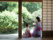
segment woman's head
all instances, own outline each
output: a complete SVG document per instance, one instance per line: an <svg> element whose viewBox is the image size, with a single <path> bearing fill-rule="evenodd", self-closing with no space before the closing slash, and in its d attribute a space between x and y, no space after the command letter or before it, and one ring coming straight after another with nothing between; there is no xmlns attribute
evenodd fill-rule
<svg viewBox="0 0 53 40"><path fill-rule="evenodd" d="M26 22L25 27L28 27L28 23L27 24Z"/></svg>
<svg viewBox="0 0 53 40"><path fill-rule="evenodd" d="M40 18L38 17L36 17L36 19L39 23L40 22Z"/></svg>

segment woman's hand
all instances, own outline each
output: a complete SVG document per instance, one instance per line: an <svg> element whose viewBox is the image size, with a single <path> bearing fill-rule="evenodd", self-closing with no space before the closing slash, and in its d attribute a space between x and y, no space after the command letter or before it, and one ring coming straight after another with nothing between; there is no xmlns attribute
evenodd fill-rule
<svg viewBox="0 0 53 40"><path fill-rule="evenodd" d="M33 23L33 25L36 25L36 23Z"/></svg>

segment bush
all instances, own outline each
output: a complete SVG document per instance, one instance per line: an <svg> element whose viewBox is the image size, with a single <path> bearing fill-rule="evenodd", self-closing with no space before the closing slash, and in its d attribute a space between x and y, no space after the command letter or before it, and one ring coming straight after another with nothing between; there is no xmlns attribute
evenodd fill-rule
<svg viewBox="0 0 53 40"><path fill-rule="evenodd" d="M34 11L32 14L32 18L34 21L37 16L41 18L42 21L42 9L41 9L37 11Z"/></svg>
<svg viewBox="0 0 53 40"><path fill-rule="evenodd" d="M29 24L33 21L31 20L32 16L31 14L27 9L27 8L22 6L22 24L23 24L22 26L24 29L23 25L24 27L25 23L29 23ZM18 14L18 7L13 10L11 11L13 12L17 14Z"/></svg>
<svg viewBox="0 0 53 40"><path fill-rule="evenodd" d="M7 11L3 11L0 15L0 28L4 28L3 30L5 31L4 29L7 29L8 31L11 30L14 30L18 28L18 15L12 12ZM9 30L8 30L8 29L9 29ZM2 30L1 30L1 31L2 31Z"/></svg>

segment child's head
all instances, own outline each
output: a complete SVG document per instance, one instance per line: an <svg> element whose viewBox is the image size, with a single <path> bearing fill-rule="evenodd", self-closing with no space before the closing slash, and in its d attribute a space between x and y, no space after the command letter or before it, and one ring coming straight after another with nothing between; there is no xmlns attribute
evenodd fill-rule
<svg viewBox="0 0 53 40"><path fill-rule="evenodd" d="M26 22L25 27L28 27L28 23L27 24Z"/></svg>
<svg viewBox="0 0 53 40"><path fill-rule="evenodd" d="M40 22L40 18L38 17L36 17L36 21Z"/></svg>

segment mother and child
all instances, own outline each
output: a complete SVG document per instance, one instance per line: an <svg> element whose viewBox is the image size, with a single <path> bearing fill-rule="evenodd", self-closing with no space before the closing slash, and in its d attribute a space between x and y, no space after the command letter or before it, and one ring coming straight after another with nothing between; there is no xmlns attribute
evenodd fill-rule
<svg viewBox="0 0 53 40"><path fill-rule="evenodd" d="M40 37L41 35L42 29L40 19L39 17L36 17L36 24L35 22L36 27L34 29L33 33L30 33L30 31L29 24L27 22L25 25L25 29L26 27L25 33L23 33L22 37L26 38L31 37Z"/></svg>

